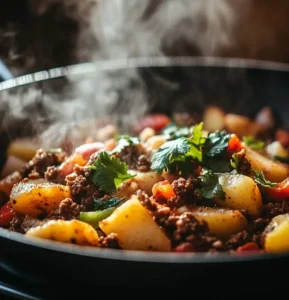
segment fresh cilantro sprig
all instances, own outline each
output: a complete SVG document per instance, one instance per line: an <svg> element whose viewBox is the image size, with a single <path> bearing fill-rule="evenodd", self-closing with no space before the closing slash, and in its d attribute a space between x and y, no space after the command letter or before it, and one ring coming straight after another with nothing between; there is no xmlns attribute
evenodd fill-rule
<svg viewBox="0 0 289 300"><path fill-rule="evenodd" d="M102 199L94 200L94 208L97 212L98 211L104 210L110 208L115 208L121 204L124 199L125 198L120 198L115 197L105 200Z"/></svg>
<svg viewBox="0 0 289 300"><path fill-rule="evenodd" d="M264 148L265 147L265 143L262 141L258 140L251 136L246 136L242 138L244 139L243 140L245 144L249 147L254 150L260 150Z"/></svg>
<svg viewBox="0 0 289 300"><path fill-rule="evenodd" d="M180 127L175 124L176 123L172 123L170 124L162 130L162 134L165 136L168 141L177 139L183 137L188 137L190 134L190 128L188 127Z"/></svg>
<svg viewBox="0 0 289 300"><path fill-rule="evenodd" d="M264 187L275 187L279 184L275 183L274 183L266 179L263 172L261 171L253 170L254 177L254 181L258 184L259 184Z"/></svg>
<svg viewBox="0 0 289 300"><path fill-rule="evenodd" d="M118 137L117 138L117 144L115 148L113 149L111 153L113 154L116 153L120 153L125 147L139 144L139 139L136 137L132 137L128 135L122 135Z"/></svg>
<svg viewBox="0 0 289 300"><path fill-rule="evenodd" d="M201 124L194 126L193 129L192 136L189 138L182 137L175 140L166 142L163 146L155 152L152 158L152 163L151 168L160 174L164 171L172 173L177 173L181 175L185 175L192 171L193 163L196 161L202 162L202 147L206 140L203 136L202 128L203 124Z"/></svg>
<svg viewBox="0 0 289 300"><path fill-rule="evenodd" d="M108 193L115 192L122 183L131 178L135 176L128 173L128 167L125 162L121 162L117 157L111 156L106 152L100 152L98 158L91 167L90 173L90 177L93 182L100 187L100 189Z"/></svg>
<svg viewBox="0 0 289 300"><path fill-rule="evenodd" d="M186 138L180 138L173 141L166 142L161 148L156 151L152 158L152 162L151 169L155 170L156 172L160 174L164 171L169 172L167 171L171 171L172 164L173 165L174 165L179 161L185 161L186 159L186 155L190 149L190 146Z"/></svg>
<svg viewBox="0 0 289 300"><path fill-rule="evenodd" d="M219 183L218 179L218 175L213 173L212 171L209 171L203 175L199 176L200 182L201 187L196 189L196 193L197 191L203 198L208 199L212 199L217 197L218 199L225 200L225 192L224 192L222 187Z"/></svg>
<svg viewBox="0 0 289 300"><path fill-rule="evenodd" d="M231 166L236 170L238 169L240 161L239 160L238 154L236 153L235 152L232 156L232 157L230 161Z"/></svg>

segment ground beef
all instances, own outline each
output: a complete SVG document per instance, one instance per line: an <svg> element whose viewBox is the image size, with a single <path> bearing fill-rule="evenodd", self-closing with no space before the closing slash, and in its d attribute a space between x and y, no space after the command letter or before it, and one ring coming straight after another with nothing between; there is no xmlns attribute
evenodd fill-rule
<svg viewBox="0 0 289 300"><path fill-rule="evenodd" d="M225 244L226 251L227 250L236 250L238 247L242 246L247 243L252 241L253 237L253 235L252 233L245 230L243 231L242 231L232 235Z"/></svg>
<svg viewBox="0 0 289 300"><path fill-rule="evenodd" d="M91 181L89 177L90 175L89 166L79 167L81 166L75 166L73 174L66 176L66 182L68 186L70 186L73 201L80 205L80 211L92 211L93 209L94 200L104 197L104 193Z"/></svg>
<svg viewBox="0 0 289 300"><path fill-rule="evenodd" d="M117 249L121 249L117 238L117 234L113 233L111 233L107 236L103 236L99 237L99 243L100 247L105 248Z"/></svg>
<svg viewBox="0 0 289 300"><path fill-rule="evenodd" d="M60 174L58 170L57 166L49 166L46 171L44 175L45 179L46 179L51 182L58 183L64 184L65 180Z"/></svg>
<svg viewBox="0 0 289 300"><path fill-rule="evenodd" d="M150 170L151 164L150 159L145 155L143 154L139 156L138 159L136 168L141 172L148 172Z"/></svg>
<svg viewBox="0 0 289 300"><path fill-rule="evenodd" d="M282 214L289 213L289 202L287 201L284 201L280 202L271 202L263 205L263 208L262 217L266 219L271 219L276 216Z"/></svg>
<svg viewBox="0 0 289 300"><path fill-rule="evenodd" d="M57 166L61 164L65 159L66 158L66 154L62 152L62 153L47 152L42 149L39 149L36 153L33 159L28 162L25 166L23 171L22 172L22 177L28 177L29 174L33 171L37 172L41 177L44 177L45 172L49 166Z"/></svg>
<svg viewBox="0 0 289 300"><path fill-rule="evenodd" d="M16 232L23 233L24 233L24 232L21 226L24 219L24 216L17 214L16 214L14 218L12 220L10 224L9 230Z"/></svg>
<svg viewBox="0 0 289 300"><path fill-rule="evenodd" d="M146 193L141 190L138 190L136 193L137 196L139 200L145 208L152 212L157 210L158 205L154 199L149 197Z"/></svg>
<svg viewBox="0 0 289 300"><path fill-rule="evenodd" d="M149 157L146 153L146 151L143 146L139 145L130 145L123 148L120 153L117 153L117 156L121 161L126 163L130 169L132 169L137 170L142 172L146 172L150 170L151 163Z"/></svg>
<svg viewBox="0 0 289 300"><path fill-rule="evenodd" d="M172 208L178 208L184 205L189 205L199 203L201 200L200 196L195 193L195 185L196 185L198 181L197 179L193 177L189 177L188 179L180 178L172 182L172 187L176 195L176 196L171 198L167 200L167 205Z"/></svg>
<svg viewBox="0 0 289 300"><path fill-rule="evenodd" d="M61 202L58 209L51 214L49 218L54 219L70 220L75 219L79 216L80 212L80 208L78 204L72 201L72 199L68 198Z"/></svg>
<svg viewBox="0 0 289 300"><path fill-rule="evenodd" d="M252 171L250 162L246 159L246 153L245 149L242 149L240 152L236 153L238 162L237 169L238 173L241 174L245 175L250 176Z"/></svg>

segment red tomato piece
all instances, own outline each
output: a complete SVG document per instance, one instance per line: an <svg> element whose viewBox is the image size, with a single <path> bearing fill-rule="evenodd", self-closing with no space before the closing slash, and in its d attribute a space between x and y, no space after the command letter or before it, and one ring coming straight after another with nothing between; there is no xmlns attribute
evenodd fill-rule
<svg viewBox="0 0 289 300"><path fill-rule="evenodd" d="M160 131L166 127L171 121L169 117L167 115L161 114L151 114L142 118L139 122L135 128L135 132L138 134L144 129L148 127L149 127L155 130L156 131Z"/></svg>
<svg viewBox="0 0 289 300"><path fill-rule="evenodd" d="M242 148L242 143L240 139L239 139L237 135L233 134L232 135L229 141L227 151L229 154L233 154L238 152L242 150L243 146Z"/></svg>
<svg viewBox="0 0 289 300"><path fill-rule="evenodd" d="M249 242L244 245L239 247L238 247L236 251L239 253L248 252L256 252L260 251L260 249L258 245L256 243L252 242Z"/></svg>
<svg viewBox="0 0 289 300"><path fill-rule="evenodd" d="M277 187L267 188L266 190L271 199L277 201L282 201L288 199L289 199L289 178L287 178L276 186Z"/></svg>
<svg viewBox="0 0 289 300"><path fill-rule="evenodd" d="M9 224L12 220L15 214L15 213L12 207L11 206L10 202L5 203L0 209L0 225L9 225Z"/></svg>
<svg viewBox="0 0 289 300"><path fill-rule="evenodd" d="M162 181L155 184L154 185L152 189L153 196L156 200L162 198L168 199L176 196L174 191L170 183L166 180L164 181Z"/></svg>

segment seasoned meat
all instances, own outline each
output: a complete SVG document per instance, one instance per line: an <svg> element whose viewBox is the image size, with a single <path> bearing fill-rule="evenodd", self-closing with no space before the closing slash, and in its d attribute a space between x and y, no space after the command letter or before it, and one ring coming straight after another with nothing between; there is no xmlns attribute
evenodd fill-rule
<svg viewBox="0 0 289 300"><path fill-rule="evenodd" d="M99 237L99 241L100 247L105 248L117 249L121 249L117 238L117 234L111 233L107 236L103 236Z"/></svg>
<svg viewBox="0 0 289 300"><path fill-rule="evenodd" d="M89 178L90 173L89 170L89 166L80 167L79 165L74 168L74 173L66 177L66 181L68 186L70 186L71 190L72 198L77 204L80 204L80 211L89 211L93 210L93 206L94 200L101 198L105 195Z"/></svg>
<svg viewBox="0 0 289 300"><path fill-rule="evenodd" d="M25 166L23 171L22 174L23 177L26 177L33 171L38 173L40 177L44 177L44 174L49 166L57 166L61 164L64 160L66 156L64 152L61 153L47 152L42 149L39 149L36 153L33 159L28 162Z"/></svg>

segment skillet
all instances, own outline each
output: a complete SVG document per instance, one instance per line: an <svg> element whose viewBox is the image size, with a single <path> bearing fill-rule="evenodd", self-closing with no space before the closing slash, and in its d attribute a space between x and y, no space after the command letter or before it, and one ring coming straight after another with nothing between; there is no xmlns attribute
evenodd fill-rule
<svg viewBox="0 0 289 300"><path fill-rule="evenodd" d="M72 85L94 83L94 89L87 89L82 93L83 101L88 101L94 98L103 87L109 80L109 88L104 91L111 95L117 96L117 101L111 108L111 114L119 117L120 125L128 117L127 113L133 101L137 101L138 97L143 97L147 100L149 112L161 112L170 113L174 111L200 112L209 104L219 105L226 111L242 114L252 117L264 106L270 106L278 117L278 122L285 127L289 125L289 66L284 64L234 59L178 57L180 58L145 58L88 63L42 71L17 78L0 83L0 99L15 101L15 95L20 97L31 88L41 91L42 98L46 94L57 99L72 89ZM53 286L61 285L70 290L80 286L88 287L103 286L172 286L176 287L209 282L211 287L221 281L227 285L239 285L237 278L246 279L246 287L254 286L257 278L262 280L264 288L268 289L275 283L281 284L282 277L270 276L268 274L280 274L289 267L289 254L278 255L256 254L245 255L205 254L148 253L143 252L87 248L43 240L28 239L24 236L0 228L0 267L11 273L31 281L41 283L53 282ZM40 112L43 108L33 93L31 101L37 103L36 108L31 108L31 114ZM6 133L12 138L22 134L23 122L15 133L6 128ZM32 126L27 126L27 134L34 134ZM127 82L120 84L118 78L128 78ZM14 119L13 124L14 128L22 119Z"/></svg>

